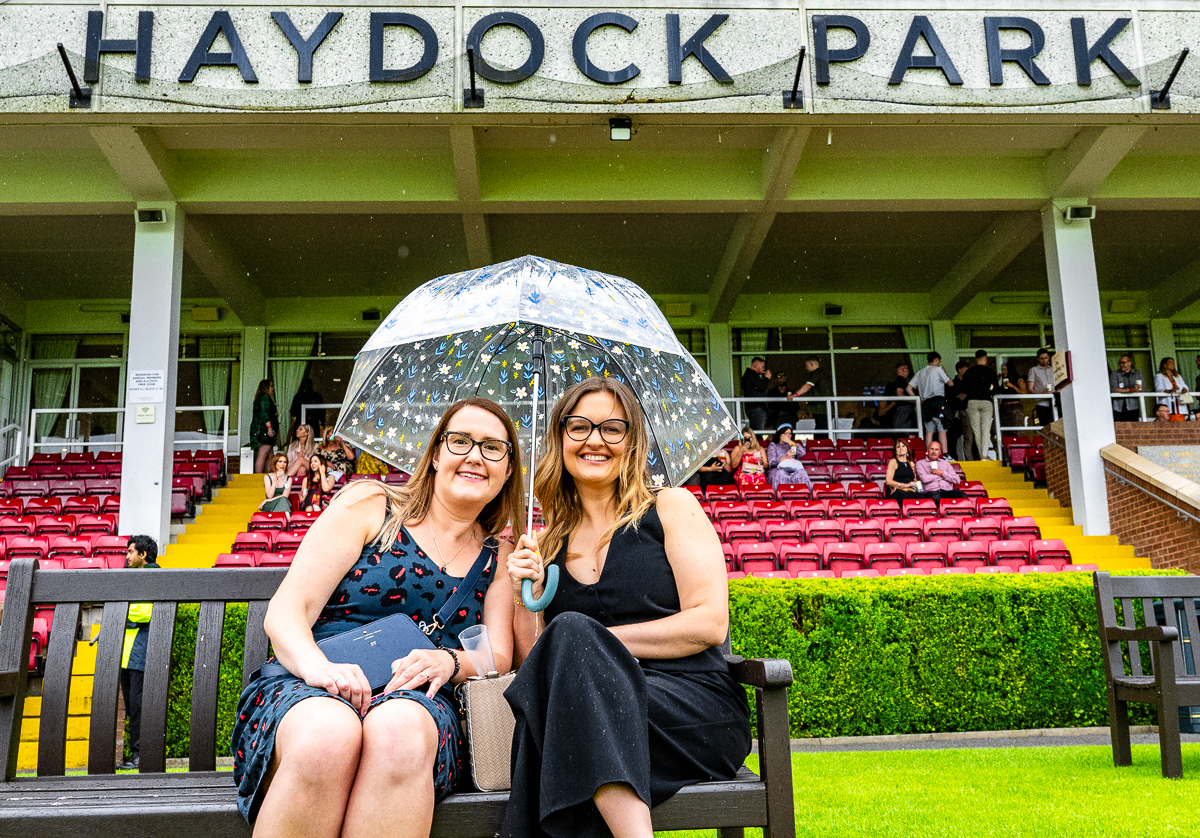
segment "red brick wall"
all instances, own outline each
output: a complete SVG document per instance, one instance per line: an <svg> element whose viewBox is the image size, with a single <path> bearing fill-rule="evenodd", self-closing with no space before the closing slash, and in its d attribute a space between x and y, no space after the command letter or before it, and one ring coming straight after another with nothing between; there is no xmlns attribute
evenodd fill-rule
<svg viewBox="0 0 1200 838"><path fill-rule="evenodd" d="M1200 422L1148 423L1126 423L1120 422L1115 424L1117 443L1135 452L1143 445L1157 446L1162 445L1200 445Z"/></svg>
<svg viewBox="0 0 1200 838"><path fill-rule="evenodd" d="M1200 554L1196 547L1200 542L1200 524L1181 515L1170 505L1155 499L1168 497L1160 489L1113 464L1105 462L1111 530L1121 543L1134 546L1136 555L1150 558L1153 568L1179 568L1194 574L1200 573ZM1182 505L1178 499L1168 498L1176 507Z"/></svg>
<svg viewBox="0 0 1200 838"><path fill-rule="evenodd" d="M1048 491L1063 507L1071 507L1071 498L1066 456L1062 437L1055 431L1055 425L1049 425L1042 430Z"/></svg>

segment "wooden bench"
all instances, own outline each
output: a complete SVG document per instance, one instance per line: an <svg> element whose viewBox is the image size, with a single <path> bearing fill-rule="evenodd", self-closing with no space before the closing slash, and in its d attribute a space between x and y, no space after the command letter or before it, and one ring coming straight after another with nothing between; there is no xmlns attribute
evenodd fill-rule
<svg viewBox="0 0 1200 838"><path fill-rule="evenodd" d="M1127 702L1152 704L1157 707L1162 775L1175 778L1182 777L1179 707L1200 704L1200 682L1194 657L1200 638L1195 600L1200 596L1200 576L1153 576L1111 577L1106 571L1094 574L1094 587L1105 668L1114 765L1132 765ZM1137 619L1137 604L1143 616Z"/></svg>
<svg viewBox="0 0 1200 838"><path fill-rule="evenodd" d="M5 760L0 792L0 835L112 836L172 836L251 835L238 811L232 773L216 770L216 742L218 674L226 602L248 602L242 684L267 655L269 643L262 626L267 604L286 572L274 569L39 571L35 560L15 560L10 567L0 637L0 748ZM781 660L748 660L730 656L732 671L739 682L756 687L761 778L744 767L734 781L692 784L652 811L656 830L718 828L724 838L742 836L744 826L764 826L764 836L795 836L786 690L793 679L789 662ZM153 602L143 700L139 774L114 774L119 669L127 607L130 602ZM191 706L189 771L166 774L165 740L169 668L177 604L200 602ZM92 698L87 775L63 775L70 675L82 605L104 603ZM37 776L15 776L24 703L29 686L28 660L34 605L53 604L54 618L42 680ZM490 838L500 830L507 793L455 793L436 805L432 834L441 838Z"/></svg>

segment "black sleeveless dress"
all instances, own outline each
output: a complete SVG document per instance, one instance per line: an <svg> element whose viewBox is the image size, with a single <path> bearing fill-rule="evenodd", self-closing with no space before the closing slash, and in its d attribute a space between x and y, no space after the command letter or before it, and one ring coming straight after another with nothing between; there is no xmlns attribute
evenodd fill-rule
<svg viewBox="0 0 1200 838"><path fill-rule="evenodd" d="M681 611L675 578L665 553L663 530L655 507L650 509L635 528L629 527L613 536L599 581L593 585L579 584L565 568L566 545L555 559L560 571L559 591L545 613L548 624L505 695L516 714L512 761L512 788L501 835L510 838L545 836L579 838L610 835L591 798L601 785L616 782L627 783L650 807L662 802L691 782L733 778L750 750L749 707L744 689L734 682L719 648L712 648L683 659L637 660L607 627L649 622Z"/></svg>
<svg viewBox="0 0 1200 838"><path fill-rule="evenodd" d="M905 484L913 482L916 478L911 462L898 462L892 478L894 482ZM912 490L888 488L885 493L885 497L898 500L925 497L922 493Z"/></svg>

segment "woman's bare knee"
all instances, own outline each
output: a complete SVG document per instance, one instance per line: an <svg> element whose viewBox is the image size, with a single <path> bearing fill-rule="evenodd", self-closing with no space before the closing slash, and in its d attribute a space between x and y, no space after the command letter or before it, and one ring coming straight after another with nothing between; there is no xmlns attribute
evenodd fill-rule
<svg viewBox="0 0 1200 838"><path fill-rule="evenodd" d="M409 777L431 775L438 748L438 733L436 724L430 713L418 702L394 698L369 711L363 722L363 739L361 763L368 771L380 773L397 780Z"/></svg>
<svg viewBox="0 0 1200 838"><path fill-rule="evenodd" d="M351 779L356 772L362 745L362 724L356 712L345 704L333 698L310 698L299 703L285 714L276 737L276 756L282 769L295 770L297 774L314 777L315 782L348 774Z"/></svg>

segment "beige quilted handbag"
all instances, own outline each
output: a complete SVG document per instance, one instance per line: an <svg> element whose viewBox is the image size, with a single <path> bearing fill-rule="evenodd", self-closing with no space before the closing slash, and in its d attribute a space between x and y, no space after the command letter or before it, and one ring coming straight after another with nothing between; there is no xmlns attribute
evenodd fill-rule
<svg viewBox="0 0 1200 838"><path fill-rule="evenodd" d="M479 791L498 791L510 789L511 781L511 749L515 720L511 709L503 694L515 677L515 673L482 677L472 677L457 688L464 726L473 782Z"/></svg>

